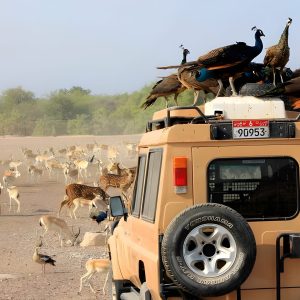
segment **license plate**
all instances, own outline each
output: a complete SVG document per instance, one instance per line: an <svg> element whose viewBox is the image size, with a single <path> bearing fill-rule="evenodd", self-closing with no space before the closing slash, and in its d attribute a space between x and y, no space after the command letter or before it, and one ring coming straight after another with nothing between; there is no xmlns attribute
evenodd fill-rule
<svg viewBox="0 0 300 300"><path fill-rule="evenodd" d="M267 138L270 136L269 129L269 121L267 120L236 120L232 122L233 139L237 139L258 138Z"/></svg>

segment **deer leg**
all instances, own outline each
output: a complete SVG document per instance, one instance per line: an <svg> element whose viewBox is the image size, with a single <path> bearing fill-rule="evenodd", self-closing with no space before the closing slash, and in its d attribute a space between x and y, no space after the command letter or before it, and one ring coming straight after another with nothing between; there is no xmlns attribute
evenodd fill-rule
<svg viewBox="0 0 300 300"><path fill-rule="evenodd" d="M75 206L74 210L73 211L73 215L76 220L77 218L75 212L76 210L77 212L78 206Z"/></svg>
<svg viewBox="0 0 300 300"><path fill-rule="evenodd" d="M108 271L106 277L103 288L102 291L103 289L103 295L105 295L105 289L108 279L110 272L111 271Z"/></svg>
<svg viewBox="0 0 300 300"><path fill-rule="evenodd" d="M20 201L16 198L13 199L16 201L17 205L17 213L20 213Z"/></svg>
<svg viewBox="0 0 300 300"><path fill-rule="evenodd" d="M78 293L80 293L82 289L82 285L83 281L86 281L88 279L84 279L87 277L92 273L89 271L83 275L80 279L80 287Z"/></svg>
<svg viewBox="0 0 300 300"><path fill-rule="evenodd" d="M10 197L9 209L9 213L11 210L12 202L12 198Z"/></svg>
<svg viewBox="0 0 300 300"><path fill-rule="evenodd" d="M95 294L96 292L92 285L92 283L90 281L95 272L96 271L92 272L89 276L88 275L87 282L92 292Z"/></svg>

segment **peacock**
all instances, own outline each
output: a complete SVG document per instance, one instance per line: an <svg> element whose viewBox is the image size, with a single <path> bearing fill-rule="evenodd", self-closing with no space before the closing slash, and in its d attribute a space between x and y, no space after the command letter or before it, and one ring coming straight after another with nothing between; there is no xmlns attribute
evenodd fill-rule
<svg viewBox="0 0 300 300"><path fill-rule="evenodd" d="M177 106L178 106L177 98L179 94L186 90L186 87L182 85L182 84L178 79L177 74L171 74L170 76L164 77L160 80L153 86L151 91L145 102L140 106L145 109L154 104L159 97L164 97L166 102L166 107L168 107L168 98L170 95L174 95L174 100ZM183 58L181 62L181 64L182 64L186 63L186 59L188 54L189 54L189 50L184 48L182 45L180 46L183 50Z"/></svg>
<svg viewBox="0 0 300 300"><path fill-rule="evenodd" d="M288 47L288 42L289 28L292 22L292 18L288 18L285 28L283 32L277 45L272 46L267 49L266 54L264 58L264 65L272 67L273 73L273 84L275 87L276 83L276 77L275 70L276 68L280 68L280 74L281 82L283 82L282 73L282 71L285 66L289 60L290 52L289 45Z"/></svg>
<svg viewBox="0 0 300 300"><path fill-rule="evenodd" d="M188 89L190 89L194 90L194 101L193 105L197 105L198 99L200 95L200 91L202 90L209 93L213 93L215 96L218 92L218 82L212 77L208 78L208 76L206 72L203 76L203 69L199 69L199 65L196 65L192 66L183 66L178 69L178 78L181 83ZM202 81L198 79L204 76L206 76L205 77ZM214 72L212 71L206 71L209 72Z"/></svg>
<svg viewBox="0 0 300 300"><path fill-rule="evenodd" d="M209 79L217 80L219 87L218 95L220 94L223 88L223 80L228 80L234 95L238 95L234 86L234 80L244 73L244 68L257 56L260 54L263 48L261 37L265 36L262 30L259 29L254 26L251 30L255 30L255 46L250 46L243 42L237 42L237 43L215 49L210 51L206 54L201 56L195 61L188 62L182 66L177 66L159 67L159 69L180 68L191 67L193 71L198 68L198 74L196 78L197 82L204 82Z"/></svg>

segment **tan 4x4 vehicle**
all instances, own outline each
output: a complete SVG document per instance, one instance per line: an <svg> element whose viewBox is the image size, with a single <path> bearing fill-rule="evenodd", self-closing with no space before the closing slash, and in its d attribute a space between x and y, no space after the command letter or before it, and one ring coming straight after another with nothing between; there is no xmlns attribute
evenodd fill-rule
<svg viewBox="0 0 300 300"><path fill-rule="evenodd" d="M280 99L259 99L252 97L233 97L229 98L218 98L205 105L205 114L197 107L174 107L155 113L152 121L148 122L147 131L142 137L139 145L138 168L132 200L127 214L120 197L111 197L111 215L122 217L108 240L116 299L169 299L272 300L276 299L293 300L300 299L300 227L299 204L300 119L297 113L285 111L283 103Z"/></svg>

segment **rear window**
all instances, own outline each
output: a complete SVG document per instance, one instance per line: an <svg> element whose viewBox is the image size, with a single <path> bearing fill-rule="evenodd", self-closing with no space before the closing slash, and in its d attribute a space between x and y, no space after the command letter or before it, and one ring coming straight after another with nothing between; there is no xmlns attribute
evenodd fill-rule
<svg viewBox="0 0 300 300"><path fill-rule="evenodd" d="M297 215L299 207L298 200L298 164L294 159L287 157L278 157L274 158L258 158L236 159L220 159L212 161L208 168L208 197L209 201L226 205L236 210L246 218L252 220L267 220L292 218Z"/></svg>

